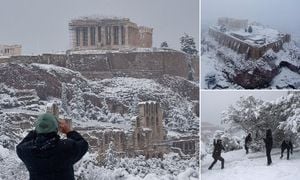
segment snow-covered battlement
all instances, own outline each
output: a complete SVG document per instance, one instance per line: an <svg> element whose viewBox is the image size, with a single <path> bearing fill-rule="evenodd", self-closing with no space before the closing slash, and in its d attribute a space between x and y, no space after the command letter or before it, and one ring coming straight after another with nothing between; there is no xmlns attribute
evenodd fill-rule
<svg viewBox="0 0 300 180"><path fill-rule="evenodd" d="M230 48L239 53L246 54L248 58L257 59L261 58L270 48L277 53L281 48L284 43L290 42L291 38L290 34L286 34L282 33L277 30L260 25L256 24L251 26L251 25L246 28L234 28L236 29L229 28L223 24L216 26L211 26L209 30L209 35L211 36L222 45Z"/></svg>

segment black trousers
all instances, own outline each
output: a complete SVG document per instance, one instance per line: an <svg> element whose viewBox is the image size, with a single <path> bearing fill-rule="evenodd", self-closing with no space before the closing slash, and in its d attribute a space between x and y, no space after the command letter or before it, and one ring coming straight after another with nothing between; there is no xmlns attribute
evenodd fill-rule
<svg viewBox="0 0 300 180"><path fill-rule="evenodd" d="M220 155L219 157L214 157L213 156L214 160L210 166L209 169L213 169L212 168L218 160L221 161L221 167L223 170L224 166L224 161L225 163L224 157L223 159Z"/></svg>
<svg viewBox="0 0 300 180"><path fill-rule="evenodd" d="M246 153L247 155L249 152L249 148L246 144L244 147L245 147Z"/></svg>
<svg viewBox="0 0 300 180"><path fill-rule="evenodd" d="M290 152L290 148L281 148L281 157L280 158L284 157L283 156L283 152L284 154L285 149L287 149L287 159L289 159Z"/></svg>
<svg viewBox="0 0 300 180"><path fill-rule="evenodd" d="M269 166L272 162L271 155L271 150L273 149L269 148L267 149L266 150L267 159L267 163Z"/></svg>

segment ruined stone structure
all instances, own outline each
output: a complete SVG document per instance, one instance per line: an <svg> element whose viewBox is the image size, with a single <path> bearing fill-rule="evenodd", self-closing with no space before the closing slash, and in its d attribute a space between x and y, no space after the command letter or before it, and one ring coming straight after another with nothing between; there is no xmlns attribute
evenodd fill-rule
<svg viewBox="0 0 300 180"><path fill-rule="evenodd" d="M223 26L227 29L233 30L244 29L248 27L248 20L243 20L231 18L223 17L218 19L218 26Z"/></svg>
<svg viewBox="0 0 300 180"><path fill-rule="evenodd" d="M0 59L0 63L10 62L17 63L32 63L51 64L62 67L81 72L86 78L97 79L101 79L110 78L118 76L125 76L139 78L157 78L161 77L165 74L182 77L187 79L190 69L188 56L182 52L176 51L167 51L157 52L124 52L100 54L76 54L70 55L60 54L62 55L54 54L45 54L38 56L15 56L8 58L4 58ZM194 75L195 80L199 80L199 57L195 57L191 59L194 71Z"/></svg>
<svg viewBox="0 0 300 180"><path fill-rule="evenodd" d="M138 104L139 112L139 116L132 118L132 126L130 129L110 128L102 128L102 129L91 127L86 128L76 127L74 128L79 131L84 134L83 135L88 141L92 150L98 152L100 158L104 158L106 152L109 146L109 143L112 141L114 145L114 150L119 156L124 157L134 157L139 155L143 155L147 158L151 158L154 157L158 158L162 158L165 153L172 151L172 147L176 148L182 153L188 155L195 155L197 150L198 146L199 137L186 137L174 139L167 139L167 133L163 125L163 113L160 106L157 102L150 101L148 102L142 102Z"/></svg>
<svg viewBox="0 0 300 180"><path fill-rule="evenodd" d="M166 132L163 125L163 114L159 104L155 102L143 102L139 104L139 116L135 119L132 139L132 150L140 152L148 157L154 157L152 156L162 157L163 153L167 152L166 145L163 143L166 139Z"/></svg>
<svg viewBox="0 0 300 180"><path fill-rule="evenodd" d="M22 49L21 45L0 45L0 56L17 56L21 55L21 49Z"/></svg>
<svg viewBox="0 0 300 180"><path fill-rule="evenodd" d="M109 18L87 17L78 19L74 19L69 23L69 27L71 34L72 46L73 50L99 49L112 49L135 48L140 47L144 48L148 48L152 47L152 35L153 29L148 27L138 26L127 18Z"/></svg>
<svg viewBox="0 0 300 180"><path fill-rule="evenodd" d="M218 42L222 45L227 47L230 48L238 53L245 54L246 54L246 58L258 59L262 57L267 51L271 49L275 52L278 52L282 47L284 43L290 42L291 38L292 37L288 34L282 34L280 33L276 35L276 37L267 42L265 38L259 39L255 39L259 37L261 38L261 36L253 37L250 35L243 35L242 31L237 32L233 32L218 28L213 26L209 28L209 35L211 36ZM232 24L234 25L229 25L234 28L243 27L245 23L239 23L235 24L233 23L229 23L227 24ZM222 23L224 21L221 21L221 25ZM244 29L241 30L244 31Z"/></svg>

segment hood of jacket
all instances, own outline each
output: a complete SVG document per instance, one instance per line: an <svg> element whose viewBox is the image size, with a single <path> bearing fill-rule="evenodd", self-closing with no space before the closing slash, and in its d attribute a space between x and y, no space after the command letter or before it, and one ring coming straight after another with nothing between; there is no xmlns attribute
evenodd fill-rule
<svg viewBox="0 0 300 180"><path fill-rule="evenodd" d="M33 140L31 148L32 150L33 155L39 157L44 157L46 158L53 155L55 153L55 149L60 139L59 135L58 135L55 133L51 133L47 134L40 134Z"/></svg>

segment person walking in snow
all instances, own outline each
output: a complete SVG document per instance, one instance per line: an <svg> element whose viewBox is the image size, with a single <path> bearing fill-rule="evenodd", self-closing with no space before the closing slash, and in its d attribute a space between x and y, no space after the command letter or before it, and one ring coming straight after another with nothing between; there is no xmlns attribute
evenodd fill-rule
<svg viewBox="0 0 300 180"><path fill-rule="evenodd" d="M252 141L251 133L250 133L246 136L245 141L245 143L244 148L245 146L246 154L250 153L249 152L249 146Z"/></svg>
<svg viewBox="0 0 300 180"><path fill-rule="evenodd" d="M272 132L271 129L268 129L266 132L266 138L263 138L265 144L266 152L267 159L267 163L269 166L272 162L271 157L271 152L273 144Z"/></svg>
<svg viewBox="0 0 300 180"><path fill-rule="evenodd" d="M226 149L224 147L222 144L222 140L220 139L219 138L216 143L215 138L213 144L214 146L213 155L211 156L215 159L214 160L208 169L211 170L216 162L219 160L221 161L221 169L225 168L224 167L224 160L225 162L224 158L221 157L221 151Z"/></svg>
<svg viewBox="0 0 300 180"><path fill-rule="evenodd" d="M61 120L58 122L56 118L52 114L46 113L39 116L35 125L35 130L29 132L29 134L17 145L16 149L18 157L23 161L26 167L29 172L30 180L75 180L74 175L73 165L82 158L88 149L88 143L79 133L75 131L67 124L65 120ZM60 137L57 133L59 131L67 136L67 139L60 139Z"/></svg>
<svg viewBox="0 0 300 180"><path fill-rule="evenodd" d="M285 150L286 148L287 150L287 160L289 160L290 151L292 155L293 153L293 145L291 141L289 140L283 140L282 144L281 145L281 154L280 159L284 158L283 157L283 154Z"/></svg>

